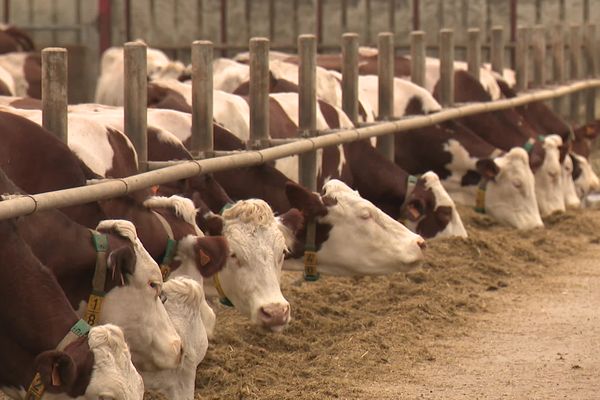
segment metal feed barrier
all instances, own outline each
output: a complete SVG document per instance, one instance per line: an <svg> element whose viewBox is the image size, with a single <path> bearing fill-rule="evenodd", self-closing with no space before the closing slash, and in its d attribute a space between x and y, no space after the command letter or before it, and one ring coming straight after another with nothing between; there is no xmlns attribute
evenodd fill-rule
<svg viewBox="0 0 600 400"><path fill-rule="evenodd" d="M379 34L379 123L317 135L316 126L316 36L302 34L298 39L300 64L299 75L299 138L293 140L277 141L269 138L268 117L268 39L255 38L250 41L250 138L248 146L251 150L215 157L221 153L213 150L212 113L212 43L198 40L192 44L192 154L199 159L192 161L168 162L148 162L146 131L146 49L144 44L130 43L125 44L125 129L138 154L140 173L126 178L110 179L88 186L24 196L0 202L0 219L16 217L54 208L61 208L121 196L137 190L201 174L250 166L293 155L299 155L301 183L314 191L316 184L316 149L379 136L387 140L378 140L378 149L393 161L394 147L393 132L429 126L460 117L515 107L534 102L555 99L559 111L563 109L562 98L572 95L571 121L579 122L580 92L586 90L586 121L595 119L596 90L600 85L597 74L595 26L587 25L583 39L579 27L570 29L571 83L565 84L563 35L555 35L552 54L555 87L531 91L516 98L454 106L453 68L454 56L453 32L447 29L440 31L440 55L441 103L446 109L430 115L393 119L393 93L391 89L394 69L393 35L386 33ZM64 49L49 48L43 51L43 125L67 142L66 53ZM535 39L528 43L528 30L520 28L517 56L517 86L527 89L530 48L535 64L533 70L533 87L546 85L545 70L539 66L546 57L546 45L543 39L543 28L535 27ZM358 35L349 33L342 36L343 72L343 108L353 122L358 122ZM412 32L412 80L423 86L425 74L425 44L423 32ZM468 45L468 69L477 75L481 59L480 32L476 29L470 29ZM492 68L496 71L503 71L503 49L502 28L494 27L492 37ZM579 81L583 76L581 59L585 60L587 80Z"/></svg>

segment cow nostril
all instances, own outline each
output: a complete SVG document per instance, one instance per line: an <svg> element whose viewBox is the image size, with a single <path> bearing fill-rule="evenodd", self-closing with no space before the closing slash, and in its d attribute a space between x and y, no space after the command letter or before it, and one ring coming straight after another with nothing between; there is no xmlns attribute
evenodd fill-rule
<svg viewBox="0 0 600 400"><path fill-rule="evenodd" d="M272 318L272 314L263 307L260 307L261 317L263 317L267 320Z"/></svg>

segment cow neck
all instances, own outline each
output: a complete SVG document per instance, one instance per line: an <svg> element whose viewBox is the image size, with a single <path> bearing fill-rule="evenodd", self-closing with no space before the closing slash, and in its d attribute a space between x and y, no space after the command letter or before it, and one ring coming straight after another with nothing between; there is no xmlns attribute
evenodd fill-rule
<svg viewBox="0 0 600 400"><path fill-rule="evenodd" d="M55 349L59 351L63 351L70 344L74 342L79 338L82 338L87 336L91 327L82 318L73 325L57 345ZM45 387L41 379L39 372L36 372L32 381L29 386L24 400L40 400L45 392Z"/></svg>
<svg viewBox="0 0 600 400"><path fill-rule="evenodd" d="M177 251L178 243L175 239L173 231L170 225L167 221L161 214L154 210L151 210L155 216L159 221L166 233L168 238L165 251L163 256L159 264L160 269L163 281L167 281L172 271L172 266Z"/></svg>
<svg viewBox="0 0 600 400"><path fill-rule="evenodd" d="M221 284L219 276L219 270L213 276L213 283L217 291L220 303L225 306L230 307L234 307L234 305L227 296L224 291ZM221 209L219 214L221 215L226 210L232 207L236 203L228 202Z"/></svg>

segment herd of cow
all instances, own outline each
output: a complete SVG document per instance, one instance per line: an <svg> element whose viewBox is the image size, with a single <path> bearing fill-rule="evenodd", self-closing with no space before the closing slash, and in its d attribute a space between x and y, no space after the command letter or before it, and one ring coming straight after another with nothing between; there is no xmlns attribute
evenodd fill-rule
<svg viewBox="0 0 600 400"><path fill-rule="evenodd" d="M219 299L268 331L280 332L291 322L291 307L280 289L281 270L304 270L305 251L315 252L317 273L332 275L373 275L406 271L423 260L426 240L451 236L468 236L454 202L470 206L517 230L543 227L542 216L584 205L587 194L600 189L600 183L586 159L599 127L594 123L574 129L541 102L518 108L466 117L433 126L395 133L395 163L378 154L372 142L361 141L318 151L318 194L298 185L297 158L189 178L122 197L1 221L0 262L0 389L13 398L47 398L141 399L145 390L156 390L171 399L193 399L196 370L205 354L215 326L215 315L205 298ZM17 29L3 27L0 41L0 93L0 190L3 199L91 184L100 179L126 177L137 173L137 155L123 131L123 49L114 47L104 52L95 103L68 106L68 146L42 127L39 96L40 66L30 39ZM191 88L188 68L155 49L148 49L148 159L153 161L190 160ZM216 150L245 150L249 132L248 79L247 53L232 59L214 60L214 138ZM292 55L271 52L269 121L272 138L296 138L298 130L298 59ZM398 116L434 113L442 108L436 99L440 61L427 58L425 89L410 83L410 58L395 58L394 113ZM353 126L341 108L341 58L339 54L318 56L317 83L318 106L317 127L321 131ZM482 65L480 80L474 79L460 61L455 64L456 102L489 101L515 95L509 70L502 78ZM373 121L377 113L377 50L364 48L360 53L359 97L361 122Z"/></svg>

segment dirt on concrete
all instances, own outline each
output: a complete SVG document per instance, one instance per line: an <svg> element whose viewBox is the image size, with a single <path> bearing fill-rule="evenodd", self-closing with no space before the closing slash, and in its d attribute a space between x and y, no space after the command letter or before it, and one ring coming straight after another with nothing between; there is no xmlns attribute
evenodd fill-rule
<svg viewBox="0 0 600 400"><path fill-rule="evenodd" d="M234 310L217 307L218 319L215 338L197 374L197 399L281 399L462 398L516 398L535 398L536 388L561 380L569 380L572 375L586 376L589 366L584 360L571 358L574 353L567 347L556 350L551 345L539 350L533 346L588 327L574 311L563 319L565 331L552 330L556 316L542 315L540 321L533 311L545 305L542 290L551 290L553 280L562 263L590 251L600 255L600 210L578 210L552 216L545 220L546 228L520 231L500 226L487 217L465 208L460 210L470 235L468 239L449 239L430 242L425 264L410 273L381 277L349 278L324 277L316 283L299 282L299 274L285 274L283 286L284 294L292 306L293 320L289 328L280 334L268 334L241 318ZM562 376L526 361L555 361L562 356L567 367ZM492 340L501 336L505 347L498 347ZM529 373L522 385L514 378ZM584 383L578 381L571 386L572 391ZM587 389L591 394L594 389L591 384ZM525 348L530 354L520 354ZM593 263L587 266L593 272Z"/></svg>

